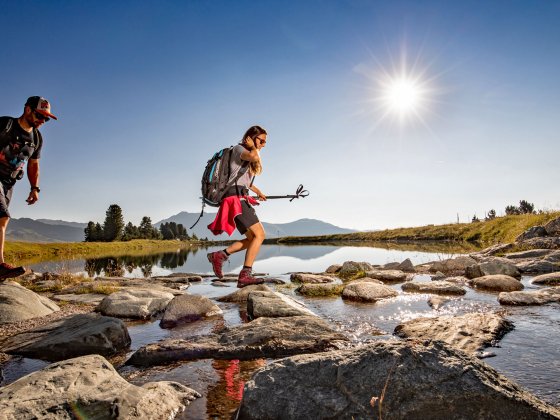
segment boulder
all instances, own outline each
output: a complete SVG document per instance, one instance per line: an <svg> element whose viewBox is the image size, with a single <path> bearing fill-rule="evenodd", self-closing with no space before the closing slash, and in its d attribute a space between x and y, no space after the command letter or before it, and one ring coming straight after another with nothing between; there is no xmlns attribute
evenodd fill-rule
<svg viewBox="0 0 560 420"><path fill-rule="evenodd" d="M398 270L371 270L366 272L366 276L373 279L377 279L383 282L403 282L410 278L408 274L402 271Z"/></svg>
<svg viewBox="0 0 560 420"><path fill-rule="evenodd" d="M519 270L521 272L525 274L532 274L549 273L553 272L560 271L560 263L552 262L545 259L540 260L530 260L517 263L516 266Z"/></svg>
<svg viewBox="0 0 560 420"><path fill-rule="evenodd" d="M342 265L338 264L332 264L334 265L330 265L325 271L326 273L333 274L338 272L342 267Z"/></svg>
<svg viewBox="0 0 560 420"><path fill-rule="evenodd" d="M542 237L534 238L522 241L517 244L523 248L532 249L538 248L541 249L560 249L560 236L552 236L550 237Z"/></svg>
<svg viewBox="0 0 560 420"><path fill-rule="evenodd" d="M390 269L399 269L397 268L401 265L400 264L399 262L392 262L384 264L381 268L385 270L385 269L389 270Z"/></svg>
<svg viewBox="0 0 560 420"><path fill-rule="evenodd" d="M517 242L539 237L543 237L547 236L547 230L542 226L533 226L518 236L515 240Z"/></svg>
<svg viewBox="0 0 560 420"><path fill-rule="evenodd" d="M514 265L508 262L494 261L486 262L480 263L470 266L466 268L466 277L471 279L484 276L501 274L517 278L521 278L521 274L518 268Z"/></svg>
<svg viewBox="0 0 560 420"><path fill-rule="evenodd" d="M176 382L150 382L140 386L133 385L121 377L106 359L98 355L89 355L52 364L39 371L29 374L6 386L0 388L0 411L4 419L24 420L29 419L131 419L135 418L156 419L171 419L195 398L202 397L196 391Z"/></svg>
<svg viewBox="0 0 560 420"><path fill-rule="evenodd" d="M544 225L544 228L549 236L560 236L560 217L550 221Z"/></svg>
<svg viewBox="0 0 560 420"><path fill-rule="evenodd" d="M550 273L537 276L533 278L531 282L534 284L542 285L559 286L560 286L560 271L557 272L551 273Z"/></svg>
<svg viewBox="0 0 560 420"><path fill-rule="evenodd" d="M304 296L313 297L318 297L339 296L342 292L344 285L340 284L335 284L332 283L328 284L304 284L295 290L295 291Z"/></svg>
<svg viewBox="0 0 560 420"><path fill-rule="evenodd" d="M439 296L431 296L428 300L428 305L434 309L438 309L445 304L451 300L451 299L446 298Z"/></svg>
<svg viewBox="0 0 560 420"><path fill-rule="evenodd" d="M350 283L344 287L342 294L342 299L365 302L375 302L379 300L398 296L398 292L392 288L383 284L379 284L369 281L359 281L359 280Z"/></svg>
<svg viewBox="0 0 560 420"><path fill-rule="evenodd" d="M518 280L510 276L498 274L494 275L489 275L475 278L469 283L475 288L488 291L506 292L522 290L524 287L522 283Z"/></svg>
<svg viewBox="0 0 560 420"><path fill-rule="evenodd" d="M503 292L498 295L498 302L502 305L516 305L520 306L535 305L540 305L555 302L560 302L560 287L553 287L537 290L539 291L525 291Z"/></svg>
<svg viewBox="0 0 560 420"><path fill-rule="evenodd" d="M547 249L531 249L529 250L505 254L505 257L509 259L521 259L536 258L540 258L548 255L554 251Z"/></svg>
<svg viewBox="0 0 560 420"><path fill-rule="evenodd" d="M16 322L38 317L45 316L61 309L48 298L41 296L34 292L24 287L13 281L6 281L0 284L0 324Z"/></svg>
<svg viewBox="0 0 560 420"><path fill-rule="evenodd" d="M413 264L409 258L408 258L403 261L397 266L397 270L399 270L407 272L414 272L415 270L415 268Z"/></svg>
<svg viewBox="0 0 560 420"><path fill-rule="evenodd" d="M194 360L207 358L248 360L262 358L278 358L297 354L321 352L340 348L349 341L345 336L335 331L323 320L315 316L296 316L283 318L272 318L262 317L247 323L227 328L223 333L189 337L189 339L169 339L144 346L132 355L127 364L142 366L150 366L170 363L176 361Z"/></svg>
<svg viewBox="0 0 560 420"><path fill-rule="evenodd" d="M443 281L431 281L427 282L410 282L406 283L401 286L402 290L406 292L421 293L428 293L446 295L462 295L466 294L466 290L462 287L455 284L451 282Z"/></svg>
<svg viewBox="0 0 560 420"><path fill-rule="evenodd" d="M290 280L295 283L332 283L334 280L334 278L330 276L313 274L307 273L292 273L290 276Z"/></svg>
<svg viewBox="0 0 560 420"><path fill-rule="evenodd" d="M446 274L452 274L463 275L465 271L468 266L476 264L477 262L475 259L469 256L460 256L455 258L432 262L431 264L430 271L436 273L434 272L440 271Z"/></svg>
<svg viewBox="0 0 560 420"><path fill-rule="evenodd" d="M156 290L131 288L111 294L102 300L95 310L105 315L118 317L131 318L147 319L164 310L168 303L173 299L174 295L170 293Z"/></svg>
<svg viewBox="0 0 560 420"><path fill-rule="evenodd" d="M270 291L254 291L249 294L247 302L247 312L250 318L254 319L261 317L289 317L306 315L315 316L313 312L306 308L305 305L281 293Z"/></svg>
<svg viewBox="0 0 560 420"><path fill-rule="evenodd" d="M560 250L554 250L556 251L551 251L548 255L544 256L543 260L555 263L560 263Z"/></svg>
<svg viewBox="0 0 560 420"><path fill-rule="evenodd" d="M91 313L70 316L10 337L3 341L0 347L4 353L21 355L26 357L51 361L57 361L90 354L100 354L106 356L112 355L127 349L130 345L131 340L126 327L121 320Z"/></svg>
<svg viewBox="0 0 560 420"><path fill-rule="evenodd" d="M248 296L251 292L256 291L273 291L269 287L263 284L257 285L252 285L244 287L228 295L220 297L215 300L222 302L228 302L239 303L243 304L247 303Z"/></svg>
<svg viewBox="0 0 560 420"><path fill-rule="evenodd" d="M312 355L300 355L272 362L254 374L251 380L246 383L240 407L235 418L240 420L281 419L469 419L558 419L560 411L526 391L483 362L439 342L412 343L395 340L385 340L355 349L334 351Z"/></svg>
<svg viewBox="0 0 560 420"><path fill-rule="evenodd" d="M423 317L414 319L400 324L395 328L394 333L400 337L416 339L422 340L427 339L443 341L457 349L473 354L492 344L513 328L513 324L500 315L492 313L471 313L459 316L442 316L433 318Z"/></svg>
<svg viewBox="0 0 560 420"><path fill-rule="evenodd" d="M373 267L370 263L362 262L347 261L343 263L343 264L340 270L338 271L338 275L342 277L351 277L359 274L373 269Z"/></svg>
<svg viewBox="0 0 560 420"><path fill-rule="evenodd" d="M221 309L207 297L196 295L186 295L177 296L172 299L167 306L160 324L161 328L172 328L181 323L193 322L210 316L219 315L223 313Z"/></svg>

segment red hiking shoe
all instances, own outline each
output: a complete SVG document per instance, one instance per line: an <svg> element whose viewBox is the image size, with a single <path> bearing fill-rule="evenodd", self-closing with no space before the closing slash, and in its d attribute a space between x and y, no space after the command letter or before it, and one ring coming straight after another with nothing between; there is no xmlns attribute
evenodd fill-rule
<svg viewBox="0 0 560 420"><path fill-rule="evenodd" d="M215 252L206 254L208 259L212 266L215 275L220 279L223 277L222 267L224 262L228 260L228 256L223 251L219 251Z"/></svg>
<svg viewBox="0 0 560 420"><path fill-rule="evenodd" d="M239 274L237 286L238 288L242 288L249 285L253 285L260 284L264 283L264 279L260 278L257 278L252 276L252 269L250 268L243 268L240 272Z"/></svg>
<svg viewBox="0 0 560 420"><path fill-rule="evenodd" d="M20 266L18 267L11 266L10 264L4 263L0 263L0 280L10 278L17 277L25 273L25 268Z"/></svg>

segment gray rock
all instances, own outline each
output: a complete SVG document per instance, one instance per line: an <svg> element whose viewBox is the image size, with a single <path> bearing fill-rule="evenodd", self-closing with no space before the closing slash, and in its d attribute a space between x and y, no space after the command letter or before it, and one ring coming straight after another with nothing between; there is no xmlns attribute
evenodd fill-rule
<svg viewBox="0 0 560 420"><path fill-rule="evenodd" d="M533 274L548 273L555 272L560 270L560 263L552 262L542 259L544 260L534 260L524 261L516 264L516 266L522 273L529 274Z"/></svg>
<svg viewBox="0 0 560 420"><path fill-rule="evenodd" d="M409 258L407 258L397 266L397 269L402 271L409 272L414 272L415 270L415 268L413 264Z"/></svg>
<svg viewBox="0 0 560 420"><path fill-rule="evenodd" d="M167 306L160 324L161 328L172 328L181 323L193 322L210 316L219 315L223 313L221 309L207 297L196 295L186 295L177 296L172 299Z"/></svg>
<svg viewBox="0 0 560 420"><path fill-rule="evenodd" d="M379 300L398 296L398 292L392 288L383 284L379 284L369 281L359 281L359 280L350 283L344 287L342 294L343 299L366 302L375 302Z"/></svg>
<svg viewBox="0 0 560 420"><path fill-rule="evenodd" d="M455 348L472 354L490 345L501 337L513 328L513 324L500 315L491 313L471 313L460 316L443 316L432 318L421 317L399 324L395 329L395 334L403 338L439 340L447 343Z"/></svg>
<svg viewBox="0 0 560 420"><path fill-rule="evenodd" d="M544 225L544 228L549 236L560 236L560 217L550 221Z"/></svg>
<svg viewBox="0 0 560 420"><path fill-rule="evenodd" d="M347 261L343 263L342 268L338 271L338 275L345 277L350 277L373 269L373 267L370 263L362 262Z"/></svg>
<svg viewBox="0 0 560 420"><path fill-rule="evenodd" d="M160 276L154 277L151 279L167 282L187 283L196 282L202 282L202 276L198 275L182 273L174 273L166 276Z"/></svg>
<svg viewBox="0 0 560 420"><path fill-rule="evenodd" d="M54 363L39 371L30 374L0 389L0 411L4 419L16 420L47 419L131 419L135 418L154 419L171 419L195 398L202 397L196 391L176 382L150 382L139 387L124 380L107 360L98 355L90 355Z"/></svg>
<svg viewBox="0 0 560 420"><path fill-rule="evenodd" d="M465 271L468 266L476 264L478 262L470 256L461 256L456 258L437 261L431 263L430 271L435 272L440 271L446 274L464 275Z"/></svg>
<svg viewBox="0 0 560 420"><path fill-rule="evenodd" d="M295 290L300 294L305 296L314 297L337 296L342 293L343 285L330 283L331 284L304 284Z"/></svg>
<svg viewBox="0 0 560 420"><path fill-rule="evenodd" d="M432 274L431 278L433 281L442 280L446 278L447 276L443 273L439 271L438 271L433 275Z"/></svg>
<svg viewBox="0 0 560 420"><path fill-rule="evenodd" d="M465 285L468 283L469 279L463 276L450 276L452 277L448 277L444 278L445 281L461 285Z"/></svg>
<svg viewBox="0 0 560 420"><path fill-rule="evenodd" d="M91 314L80 314L60 319L56 321L10 337L3 341L1 347L3 352L33 358L52 361L56 361L90 354L113 355L126 349L130 346L131 340L126 327L120 319Z"/></svg>
<svg viewBox="0 0 560 420"><path fill-rule="evenodd" d="M378 342L356 349L335 351L313 355L302 355L275 361L260 370L246 383L241 404L236 418L240 420L283 419L427 419L558 419L560 411L527 392L486 364L475 358L453 349L440 342L415 343L392 340Z"/></svg>
<svg viewBox="0 0 560 420"><path fill-rule="evenodd" d="M85 294L75 294L69 293L71 294L62 294L53 296L53 299L58 301L89 304L92 305L97 305L108 295L102 294L89 293Z"/></svg>
<svg viewBox="0 0 560 420"><path fill-rule="evenodd" d="M366 276L370 278L381 280L383 282L403 282L410 278L408 274L402 271L398 270L371 270L366 272Z"/></svg>
<svg viewBox="0 0 560 420"><path fill-rule="evenodd" d="M174 297L173 293L164 292L157 290L131 288L114 293L103 299L96 309L99 312L105 315L118 317L131 318L147 319L164 310L167 305Z"/></svg>
<svg viewBox="0 0 560 420"><path fill-rule="evenodd" d="M531 282L534 284L545 285L556 286L560 286L560 271L552 273L550 273L537 276L533 278Z"/></svg>
<svg viewBox="0 0 560 420"><path fill-rule="evenodd" d="M446 295L462 295L466 294L466 290L462 287L455 284L451 282L443 281L432 281L428 282L410 282L406 283L401 286L402 290L406 292L421 293L428 293Z"/></svg>
<svg viewBox="0 0 560 420"><path fill-rule="evenodd" d="M309 316L314 316L316 315L301 303L281 293L270 291L254 291L249 294L247 302L247 312L250 318L253 319L263 317L269 317L274 318L278 317Z"/></svg>
<svg viewBox="0 0 560 420"><path fill-rule="evenodd" d="M384 269L399 269L400 263L398 262L392 262L384 264L381 268Z"/></svg>
<svg viewBox="0 0 560 420"><path fill-rule="evenodd" d="M225 283L218 280L214 281L211 282L212 286L217 287L230 287L229 285Z"/></svg>
<svg viewBox="0 0 560 420"><path fill-rule="evenodd" d="M175 361L205 359L205 358L250 360L260 358L278 358L297 354L321 352L339 348L349 340L345 336L335 331L323 320L315 316L296 316L283 318L272 318L262 317L248 323L226 329L223 333L189 337L189 339L169 339L144 346L132 355L127 364L142 366L150 366L170 363Z"/></svg>
<svg viewBox="0 0 560 420"><path fill-rule="evenodd" d="M498 295L498 302L502 305L516 305L520 306L535 305L539 305L556 302L560 302L560 287L553 287L537 290L539 291L525 291L503 292Z"/></svg>
<svg viewBox="0 0 560 420"><path fill-rule="evenodd" d="M515 241L518 242L534 238L543 237L547 236L547 230L542 226L533 226L518 236Z"/></svg>
<svg viewBox="0 0 560 420"><path fill-rule="evenodd" d="M543 259L545 261L547 261L555 263L560 263L560 250L555 250L557 251L551 251L550 254L546 255Z"/></svg>
<svg viewBox="0 0 560 420"><path fill-rule="evenodd" d="M252 285L244 287L228 295L220 297L215 300L222 302L229 302L245 304L247 303L248 296L251 292L256 291L273 291L269 287L263 284L258 285Z"/></svg>
<svg viewBox="0 0 560 420"><path fill-rule="evenodd" d="M380 285L386 284L381 281L381 280L368 277L361 277L361 278L349 281L345 284L350 284L358 282L368 282L378 284L382 284Z"/></svg>
<svg viewBox="0 0 560 420"><path fill-rule="evenodd" d="M510 253L506 254L505 257L509 259L517 259L538 258L543 257L553 252L552 250L548 249L530 249L532 250L527 250L518 252Z"/></svg>
<svg viewBox="0 0 560 420"><path fill-rule="evenodd" d="M470 256L476 259L481 256L490 256L505 252L513 248L515 244L511 243L503 244L499 243L501 244L496 244L489 247L481 251L475 253L471 253Z"/></svg>
<svg viewBox="0 0 560 420"><path fill-rule="evenodd" d="M434 309L438 309L444 305L452 299L442 297L440 296L431 296L428 300L428 305Z"/></svg>
<svg viewBox="0 0 560 420"><path fill-rule="evenodd" d="M13 281L6 281L0 284L0 324L16 322L47 315L60 310L58 306L48 298L41 296L34 292L24 287Z"/></svg>
<svg viewBox="0 0 560 420"><path fill-rule="evenodd" d="M471 279L484 276L501 274L517 278L521 278L521 274L518 268L514 265L508 262L494 261L489 262L485 262L470 266L466 268L466 277Z"/></svg>
<svg viewBox="0 0 560 420"><path fill-rule="evenodd" d="M342 265L338 264L334 264L330 266L325 270L326 273L333 274L338 272L342 267Z"/></svg>
<svg viewBox="0 0 560 420"><path fill-rule="evenodd" d="M313 274L307 273L292 273L290 276L290 280L295 283L332 283L334 280L334 278L330 276Z"/></svg>
<svg viewBox="0 0 560 420"><path fill-rule="evenodd" d="M489 275L473 279L470 283L475 288L488 291L508 292L513 291L518 291L524 288L523 284L518 280L510 276L497 274L495 275Z"/></svg>
<svg viewBox="0 0 560 420"><path fill-rule="evenodd" d="M534 238L530 239L517 243L524 248L531 249L537 248L542 249L560 249L560 236L550 236L552 237Z"/></svg>

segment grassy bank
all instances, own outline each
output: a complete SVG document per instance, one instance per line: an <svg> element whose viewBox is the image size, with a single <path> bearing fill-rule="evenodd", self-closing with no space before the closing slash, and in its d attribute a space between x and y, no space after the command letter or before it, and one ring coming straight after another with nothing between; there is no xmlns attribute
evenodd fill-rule
<svg viewBox="0 0 560 420"><path fill-rule="evenodd" d="M193 247L200 245L200 242L182 242L175 240L162 241L158 240L133 240L126 242L87 242L51 243L7 242L5 245L5 259L13 264L19 264L50 260L75 259L89 257L102 257L126 255L144 254L175 251L179 249Z"/></svg>
<svg viewBox="0 0 560 420"><path fill-rule="evenodd" d="M492 220L473 223L461 223L441 225L431 225L419 227L391 229L381 231L319 236L279 238L278 243L299 243L314 243L350 241L451 241L472 243L487 246L497 243L506 243L513 242L516 237L532 226L542 225L553 219L560 217L560 211L539 214L533 214L515 215L499 217Z"/></svg>

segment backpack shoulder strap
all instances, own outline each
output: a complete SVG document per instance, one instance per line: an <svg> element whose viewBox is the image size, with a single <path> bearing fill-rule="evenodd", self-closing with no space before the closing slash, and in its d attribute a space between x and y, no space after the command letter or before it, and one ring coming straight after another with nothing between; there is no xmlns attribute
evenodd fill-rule
<svg viewBox="0 0 560 420"><path fill-rule="evenodd" d="M13 123L13 118L9 118L5 127L1 134L4 136L8 134L12 127Z"/></svg>

